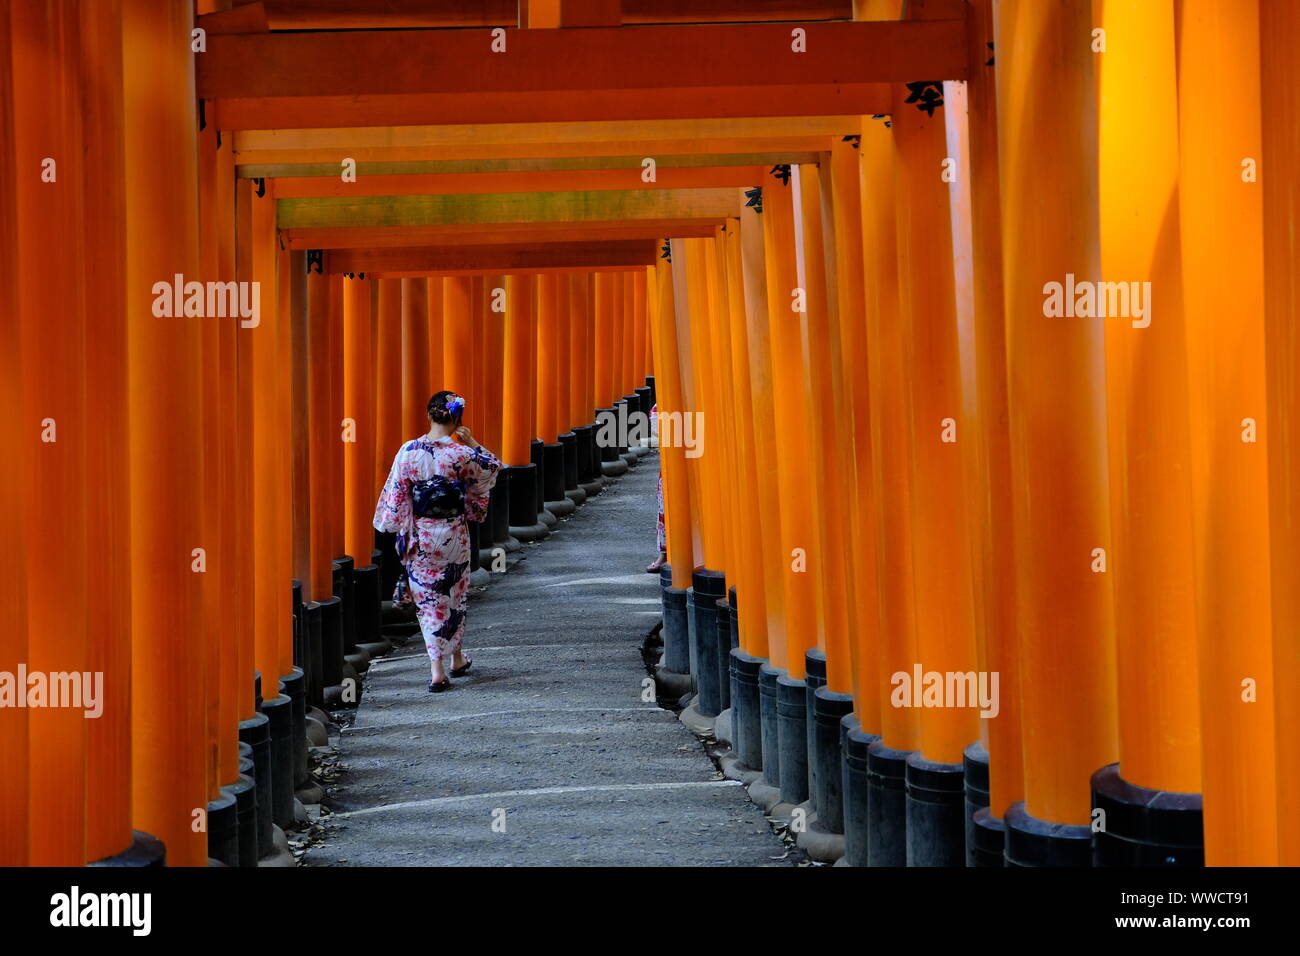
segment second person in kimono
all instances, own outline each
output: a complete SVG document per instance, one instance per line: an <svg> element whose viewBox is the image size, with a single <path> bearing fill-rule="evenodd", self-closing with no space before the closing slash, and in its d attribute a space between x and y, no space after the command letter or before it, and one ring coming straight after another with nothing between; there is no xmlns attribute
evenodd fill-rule
<svg viewBox="0 0 1300 956"><path fill-rule="evenodd" d="M465 402L459 395L443 389L428 401L430 432L401 446L377 504L373 523L376 530L397 534L397 551L405 573L394 600L413 602L431 663L430 692L440 692L450 687L450 677L467 674L472 663L462 650L472 560L467 522L483 520L501 462L474 439L469 429L461 424Z"/></svg>

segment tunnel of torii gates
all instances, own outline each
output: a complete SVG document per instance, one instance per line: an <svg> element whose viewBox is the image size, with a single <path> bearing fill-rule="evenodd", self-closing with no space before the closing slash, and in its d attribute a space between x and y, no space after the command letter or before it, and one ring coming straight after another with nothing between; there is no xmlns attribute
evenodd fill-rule
<svg viewBox="0 0 1300 956"><path fill-rule="evenodd" d="M609 409L658 407L668 546L661 680L693 683L699 715L732 708L739 758L791 802L810 798L859 864L963 862L1026 865L1300 864L1300 239L1300 4L1275 0L867 0L527 0L515 2L268 0L254 3L12 0L0 11L0 223L4 489L0 633L0 863L202 865L254 786L258 855L305 773L304 708L334 700L380 634L394 558L370 526L377 490L399 445L427 431L426 400L443 386L467 396L467 425L509 466L475 539L486 570L498 548L531 539L625 464L622 448L596 439ZM103 673L100 713L38 705L30 674ZM985 679L994 706L951 706L962 673Z"/></svg>

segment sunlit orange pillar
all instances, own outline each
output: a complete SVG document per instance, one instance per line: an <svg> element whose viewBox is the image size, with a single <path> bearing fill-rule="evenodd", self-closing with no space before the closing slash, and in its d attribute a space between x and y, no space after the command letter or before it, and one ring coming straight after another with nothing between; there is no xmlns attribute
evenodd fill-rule
<svg viewBox="0 0 1300 956"><path fill-rule="evenodd" d="M912 518L907 456L889 450L908 448L909 426L906 398L911 388L899 294L898 255L894 182L897 159L893 132L881 118L863 120L860 145L861 159L862 240L871 436L871 511L874 534L878 612L873 643L874 686L865 690L877 700L865 704L859 719L879 713L879 725L873 728L863 720L862 730L880 733L880 739L869 744L870 756L878 770L888 770L895 788L903 788L907 756L921 746L918 708L892 706L892 675L910 672L919 659L916 638ZM887 805L892 827L867 831L867 865L905 865L906 846L888 835L902 833L906 807L899 798Z"/></svg>
<svg viewBox="0 0 1300 956"><path fill-rule="evenodd" d="M998 146L1002 172L1003 242L1017 615L1025 761L1025 800L1006 812L1006 862L1026 866L1049 851L1056 862L1088 866L1091 816L1089 782L1092 772L1116 758L1113 610L1107 564L1111 547L1108 514L1103 328L1098 321L1049 315L1048 283L1099 279L1095 56L1087 40L1093 27L1090 3L1075 0L1054 4L1004 0L997 9Z"/></svg>
<svg viewBox="0 0 1300 956"><path fill-rule="evenodd" d="M567 276L549 272L538 277L536 357L536 400L537 423L536 436L542 443L542 466L540 476L546 510L556 515L570 515L575 507L564 495L564 447L560 441L561 426L559 405L560 369L561 287L567 289ZM567 331L567 320L563 324Z"/></svg>
<svg viewBox="0 0 1300 956"><path fill-rule="evenodd" d="M30 639L23 664L31 675L89 671L87 576L75 570L99 565L102 558L91 559L84 477L88 437L97 424L88 414L85 384L88 320L82 274L83 264L80 79L80 19L74 4L19 3L7 12L12 28L14 167L5 172L14 179L19 243L11 274L17 277L22 332L11 346L20 350L25 394L18 408L26 438L33 442L31 475L36 495L11 507L26 507L32 528L22 557L27 569L27 627ZM27 717L28 765L9 770L26 779L32 793L28 813L31 864L77 866L86 861L86 790L85 771L88 721L83 707L35 707ZM202 696L201 679L190 685Z"/></svg>
<svg viewBox="0 0 1300 956"><path fill-rule="evenodd" d="M1147 109L1148 95L1162 89L1172 104L1177 97L1173 3L1147 4L1106 0L1100 22L1107 34L1107 52L1099 58L1099 178L1102 279L1119 284L1105 316L1112 537L1113 542L1118 714L1118 764L1099 769L1093 777L1093 805L1109 816L1106 828L1094 836L1094 861L1109 865L1202 864L1201 845L1170 845L1149 834L1200 830L1201 757L1197 673L1186 331L1181 298L1178 223L1178 111ZM1130 160L1136 148L1145 158L1140 173Z"/></svg>
<svg viewBox="0 0 1300 956"><path fill-rule="evenodd" d="M344 278L343 331L344 382L343 428L345 525L344 551L355 559L358 569L369 565L373 542L375 445L375 411L374 362L371 352L373 317L371 309L371 281L359 278Z"/></svg>
<svg viewBox="0 0 1300 956"><path fill-rule="evenodd" d="M591 308L593 275L587 271L570 275L569 306L571 312L570 339L572 351L568 386L570 426L574 432L577 463L577 477L579 489L588 497L599 494L603 489L599 468L599 452L595 444L595 432L592 426L594 415L590 402L591 384L591 371L594 349L591 326L594 319Z"/></svg>
<svg viewBox="0 0 1300 956"><path fill-rule="evenodd" d="M888 673L891 707L916 707L926 701L932 674L973 674L976 668L971 550L967 530L968 503L962 457L968 437L957 311L957 294L970 295L968 270L954 275L954 255L963 254L969 263L969 246L955 246L948 188L940 174L949 154L945 127L946 107L908 103L909 88L895 87L891 129L896 147L895 180L899 302L904 367L910 371L908 392L902 397L908 420L908 467L917 657L907 671ZM907 863L914 866L950 866L965 863L965 830L949 821L962 819L948 810L964 807L963 750L977 736L980 689L992 697L992 683L964 685L961 700L940 691L940 706L920 706L920 748L907 759L907 822L925 835L908 832Z"/></svg>
<svg viewBox="0 0 1300 956"><path fill-rule="evenodd" d="M1011 804L1023 798L1023 762L1020 723L1018 660L1013 598L1014 571L1007 391L1005 318L1003 304L1000 191L997 145L997 107L994 65L983 54L994 40L993 0L978 0L969 7L969 39L972 73L967 85L968 162L957 169L970 193L974 371L977 391L974 441L976 465L971 489L973 546L976 564L977 628L981 672L999 674L1000 699L997 715L981 718L981 738L967 749L967 790L974 798L979 796L980 773L987 776L988 809L974 814L972 831L979 849L968 845L968 857L1001 865L1004 847L1003 814Z"/></svg>
<svg viewBox="0 0 1300 956"><path fill-rule="evenodd" d="M578 452L577 435L573 429L576 423L571 416L571 383L573 364L572 328L573 322L572 289L572 273L561 273L558 277L555 340L554 344L555 370L553 397L556 411L557 439L560 444L561 487L563 495L575 508L586 501L586 493L578 485Z"/></svg>
<svg viewBox="0 0 1300 956"><path fill-rule="evenodd" d="M206 806L207 790L204 755L194 744L205 736L202 695L177 690L201 685L205 647L195 637L200 633L197 558L197 512L186 492L200 485L199 460L191 454L198 413L199 332L195 324L182 318L160 319L153 314L153 284L176 275L192 277L198 273L196 115L190 35L194 18L186 6L159 7L147 0L126 0L123 7L124 127L126 169L166 168L170 175L155 177L126 176L127 321L130 355L130 455L131 465L133 825L164 840L169 865L206 865L206 834L193 828L194 811Z"/></svg>
<svg viewBox="0 0 1300 956"><path fill-rule="evenodd" d="M1271 92L1260 85L1259 5L1253 0L1185 0L1177 5L1179 103L1199 105L1179 111L1179 177L1183 307L1186 320L1190 384L1191 464L1197 602L1204 810L1205 859L1206 865L1273 865L1278 861L1271 600L1268 453L1276 440L1267 413L1263 194L1259 180L1276 174L1261 163L1262 131L1259 105Z"/></svg>
<svg viewBox="0 0 1300 956"><path fill-rule="evenodd" d="M686 475L685 446L674 436L682 418L681 371L673 276L674 265L671 259L660 258L654 268L654 311L652 318L657 382L658 427L666 534L666 552L670 568L671 586L662 587L664 652L659 669L659 680L676 691L689 690L691 666L687 595L695 562L692 534L690 485Z"/></svg>
<svg viewBox="0 0 1300 956"><path fill-rule="evenodd" d="M1293 4L1264 4L1260 6L1261 87L1272 92L1262 133L1264 162L1270 171L1263 179L1264 199L1265 315L1268 368L1268 414L1274 439L1268 443L1271 522L1272 573L1278 830L1279 864L1300 866L1300 766L1293 757L1300 752L1300 459L1300 295L1295 279L1300 256L1300 162L1300 63L1294 53L1300 46L1300 8Z"/></svg>

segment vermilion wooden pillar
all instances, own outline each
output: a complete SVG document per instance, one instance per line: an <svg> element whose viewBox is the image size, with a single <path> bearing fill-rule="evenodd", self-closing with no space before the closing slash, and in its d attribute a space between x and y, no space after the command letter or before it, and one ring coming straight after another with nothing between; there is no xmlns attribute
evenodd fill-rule
<svg viewBox="0 0 1300 956"><path fill-rule="evenodd" d="M444 278L439 275L427 278L428 338L428 352L430 395L446 386L441 384L445 372L445 353L443 348L444 332L444 296L443 292Z"/></svg>
<svg viewBox="0 0 1300 956"><path fill-rule="evenodd" d="M292 576L292 549L290 537L291 467L289 440L288 374L289 320L280 291L280 256L276 235L274 181L269 180L263 196L251 198L252 278L260 287L260 319L257 327L238 331L252 342L251 369L254 415L252 526L254 552L253 601L255 612L255 664L266 680L282 678L292 670L292 593L287 584ZM366 475L367 489L374 476Z"/></svg>
<svg viewBox="0 0 1300 956"><path fill-rule="evenodd" d="M867 690L878 700L859 713L865 731L881 733L883 745L900 752L916 750L921 745L917 708L890 706L891 675L909 670L919 659L916 642L910 494L906 457L884 451L907 447L908 425L904 401L910 387L898 295L897 248L893 184L896 161L893 135L880 119L863 122L860 146L862 214L868 379L870 392L872 496L870 504L875 541L875 563L879 590L878 631L874 646L876 686ZM873 728L865 719L878 711L881 724Z"/></svg>
<svg viewBox="0 0 1300 956"><path fill-rule="evenodd" d="M1075 0L1053 4L1002 0L997 17L998 142L1003 194L1002 218L1017 610L1024 728L1025 800L1007 812L1007 862L1021 862L1042 847L1052 847L1061 859L1085 866L1089 858L1090 774L1116 757L1113 615L1110 578L1098 561L1113 546L1109 535L1102 327L1098 322L1050 318L1045 311L1045 283L1099 279L1095 60L1088 44L1075 39L1092 35L1091 4Z"/></svg>
<svg viewBox="0 0 1300 956"><path fill-rule="evenodd" d="M756 457L755 421L750 372L750 348L742 264L739 220L730 220L721 233L721 254L727 285L727 309L724 334L730 335L731 378L736 436L736 473L758 477L759 472ZM741 498L738 548L743 570L737 585L737 603L744 609L737 617L740 647L753 657L765 657L767 653L767 573L765 569L765 536L771 533L763 521L758 481L741 481L736 489Z"/></svg>
<svg viewBox="0 0 1300 956"><path fill-rule="evenodd" d="M332 546L330 512L333 505L333 487L331 479L331 460L340 434L333 417L331 337L330 276L314 271L308 271L306 287L308 318L307 346L309 354L309 370L308 439L311 470L309 482L310 518L310 596L313 601L327 602L333 594L333 577L332 562L337 555Z"/></svg>
<svg viewBox="0 0 1300 956"><path fill-rule="evenodd" d="M401 279L378 279L378 346L375 376L376 409L375 448L375 481L376 495L388 475L395 457L404 440L402 401L402 316Z"/></svg>
<svg viewBox="0 0 1300 956"><path fill-rule="evenodd" d="M499 289L504 296L507 288L506 276L474 277L472 299L476 331L481 330L475 337L475 350L481 357L483 373L479 390L483 426L481 442L498 454L503 446L505 383L504 367L506 320L506 312L492 310L491 305Z"/></svg>
<svg viewBox="0 0 1300 956"><path fill-rule="evenodd" d="M982 720L981 736L988 754L990 824L995 830L1009 805L1024 798L1018 666L1013 594L1015 558L1013 549L1009 434L1007 404L1006 343L1002 283L1003 265L997 133L995 68L988 58L980 59L994 35L992 0L976 0L969 8L972 75L968 83L969 184L971 209L975 371L978 413L972 440L977 443L972 512L978 565L978 622L981 636L981 670L999 673L1001 696L998 716Z"/></svg>
<svg viewBox="0 0 1300 956"><path fill-rule="evenodd" d="M768 311L768 333L771 344L773 402L771 426L780 430L781 441L773 459L780 496L786 502L793 488L810 488L800 475L798 462L811 460L812 445L806 432L800 428L782 429L781 423L807 421L814 413L810 400L808 371L801 348L794 348L800 334L802 315L795 311L797 282L794 248L794 212L792 187L769 177L763 188L763 215ZM803 679L806 651L816 645L823 568L822 547L817 522L806 520L806 504L797 509L783 506L780 511L780 556L785 597L785 661L781 665L792 679Z"/></svg>
<svg viewBox="0 0 1300 956"><path fill-rule="evenodd" d="M667 555L671 567L672 587L683 591L691 587L691 572L695 565L691 532L691 492L685 469L685 450L678 442L660 445L661 465L663 471L665 516L667 532ZM661 442L665 416L681 412L680 371L676 320L672 278L673 264L661 259L655 266L656 296L655 338L658 400Z"/></svg>
<svg viewBox="0 0 1300 956"><path fill-rule="evenodd" d="M822 581L822 621L820 641L826 656L826 685L835 693L849 693L852 688L852 669L849 651L849 612L857 585L849 572L848 524L844 514L849 499L856 493L850 481L853 451L853 411L843 372L838 301L831 301L833 274L828 273L828 262L834 263L824 246L823 200L828 184L816 165L800 165L795 171L799 212L798 244L801 288L805 290L807 311L803 315L806 358L810 380L810 402L814 411L809 427L809 438L823 451L820 457L822 476L815 503L821 543Z"/></svg>
<svg viewBox="0 0 1300 956"><path fill-rule="evenodd" d="M535 368L536 379L535 404L537 415L536 435L545 445L558 443L557 377L558 363L557 350L559 322L559 286L564 277L551 273L538 276L537 323L537 346Z"/></svg>
<svg viewBox="0 0 1300 956"><path fill-rule="evenodd" d="M200 681L204 656L193 548L199 547L197 514L190 492L200 486L199 463L192 453L194 424L198 419L199 336L195 324L185 319L159 319L152 314L153 284L175 274L198 275L196 121L190 38L193 17L186 6L160 7L146 0L125 0L123 5L124 129L126 169L168 169L166 177L126 176L127 322L130 353L130 447L132 510L132 623L133 825L164 840L170 865L206 865L206 834L193 830L193 810L206 805L207 785L203 754L195 745L205 733Z"/></svg>
<svg viewBox="0 0 1300 956"><path fill-rule="evenodd" d="M371 349L373 317L371 310L371 280L345 277L343 308L344 418L352 423L353 435L343 443L344 463L345 538L344 551L355 559L357 568L370 565L374 531L372 525L375 503L373 484L375 448L375 392Z"/></svg>
<svg viewBox="0 0 1300 956"><path fill-rule="evenodd" d="M1119 764L1094 777L1094 807L1116 799L1145 819L1200 812L1201 762L1191 491L1187 335L1182 303L1178 221L1178 118L1176 110L1150 111L1147 97L1158 90L1177 100L1173 3L1141 4L1106 3L1101 24L1109 39L1106 53L1097 60L1100 75L1099 178L1102 277L1109 281L1150 284L1151 297L1129 298L1130 307L1156 308L1144 319L1123 315L1103 319L1106 341L1112 539L1114 555ZM1199 866L1200 849L1164 848L1151 855ZM1116 839L1144 840L1150 825L1126 830L1122 818L1106 829ZM1145 157L1140 173L1131 160L1136 149ZM1100 837L1107 851L1128 847ZM1149 809L1156 792L1163 793L1161 809ZM1145 797L1130 793L1130 787L1145 788ZM1120 862L1112 852L1105 853L1105 862Z"/></svg>
<svg viewBox="0 0 1300 956"><path fill-rule="evenodd" d="M21 562L26 563L28 644L25 664L29 672L88 671L87 574L67 574L67 569L92 568L88 534L84 473L87 437L94 426L87 414L85 372L87 320L82 273L85 253L80 158L81 129L79 47L82 26L73 3L16 3L7 13L12 31L14 167L6 173L14 178L19 243L11 274L17 277L21 335L10 345L21 354L23 400L16 409L32 448L32 486L38 493L22 503L32 527ZM26 768L12 768L25 777L32 794L27 816L31 864L76 866L86 861L86 752L88 719L76 707L43 707L28 714L29 758ZM41 179L51 169L56 179Z"/></svg>
<svg viewBox="0 0 1300 956"><path fill-rule="evenodd" d="M1300 238L1294 225L1300 221L1300 80L1295 50L1300 49L1300 6L1273 3L1260 5L1261 88L1270 91L1262 133L1264 161L1270 171L1263 179L1264 207L1265 306L1270 430L1275 438L1268 444L1273 591L1274 676L1276 687L1276 752L1279 864L1300 866L1300 769L1293 756L1300 751L1300 459L1300 291L1295 282L1300 254Z"/></svg>
<svg viewBox="0 0 1300 956"><path fill-rule="evenodd" d="M1262 189L1247 178L1248 160L1262 155L1261 110L1240 105L1261 103L1259 5L1253 0L1185 0L1177 5L1179 103L1199 102L1201 109L1179 111L1179 197L1184 311L1186 316L1190 382L1191 466L1199 646L1205 849L1207 865L1273 865L1278 860L1273 681L1268 462L1269 448L1279 440L1268 417ZM1255 179L1274 175L1260 162Z"/></svg>
<svg viewBox="0 0 1300 956"><path fill-rule="evenodd" d="M401 280L402 308L402 406L403 440L410 440L428 432L427 404L433 392L430 384L428 282L422 278L405 278Z"/></svg>
<svg viewBox="0 0 1300 956"><path fill-rule="evenodd" d="M113 856L131 845L130 776L131 772L130 669L131 650L129 457L122 452L122 437L128 433L128 342L126 325L125 208L121 184L125 176L122 132L124 116L120 2L114 1L77 9L81 22L79 55L82 78L82 136L87 152L96 162L80 165L84 183L83 229L87 238L84 278L85 288L95 290L94 318L88 325L86 389L94 398L94 426L87 435L86 456L101 463L98 480L86 486L88 513L99 515L93 544L102 559L97 573L88 577L88 607L96 609L89 619L89 671L103 673L102 716L88 722L86 770L86 862ZM7 469L22 468L23 457L5 457ZM24 427L25 454L34 433Z"/></svg>
<svg viewBox="0 0 1300 956"><path fill-rule="evenodd" d="M513 275L506 278L506 299L503 384L504 408L501 444L502 460L506 465L524 467L530 464L529 444L532 438L532 430L529 423L529 409L533 402L535 369L531 362L530 341L535 335L533 304L536 277L528 275Z"/></svg>
<svg viewBox="0 0 1300 956"><path fill-rule="evenodd" d="M13 768L14 772L0 775L0 866L27 865L29 841L28 815L30 795L28 781L29 753L27 708L0 708L0 765ZM0 499L6 506L0 508L0 546L6 554L25 555L29 531L26 509L8 505L32 499L32 462L40 444L39 430L21 414L0 416L0 450L9 466L0 470ZM15 674L19 663L28 660L27 569L25 560L14 561L9 573L0 577L0 600L6 610L0 628L0 668ZM8 9L0 15L0 165L9 175L21 175L15 162L14 81L10 15ZM9 409L22 409L25 388L23 355L20 348L0 349L0 397ZM19 249L17 189L10 189L6 178L6 187L0 190L0 253L6 262L17 262ZM20 342L23 326L17 281L0 282L0 335L7 342Z"/></svg>

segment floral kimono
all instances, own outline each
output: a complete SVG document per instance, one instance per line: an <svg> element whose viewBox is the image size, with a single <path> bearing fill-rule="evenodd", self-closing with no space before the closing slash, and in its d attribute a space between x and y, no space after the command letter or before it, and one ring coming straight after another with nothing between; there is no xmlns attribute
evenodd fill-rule
<svg viewBox="0 0 1300 956"><path fill-rule="evenodd" d="M666 530L664 512L663 483L662 469L657 482L657 542L658 550L662 553L666 552ZM657 404L654 404L649 414L652 438L658 438L658 421Z"/></svg>
<svg viewBox="0 0 1300 956"><path fill-rule="evenodd" d="M482 521L501 462L485 448L472 448L446 437L431 441L427 436L410 441L399 450L377 504L373 524L378 531L397 533L397 551L407 577L398 584L398 591L409 588L409 600L414 602L429 657L435 662L452 656L462 647L471 563L468 521ZM417 517L413 485L432 479L443 488L450 484L463 492L463 513L452 517ZM408 600L405 595L395 594L396 600Z"/></svg>

